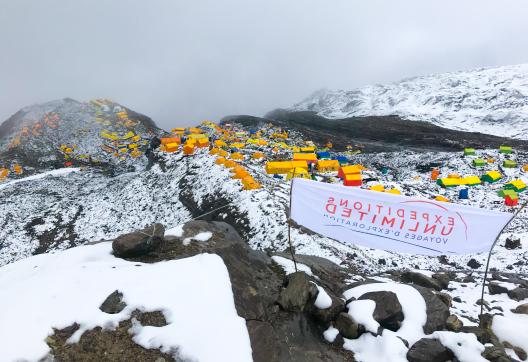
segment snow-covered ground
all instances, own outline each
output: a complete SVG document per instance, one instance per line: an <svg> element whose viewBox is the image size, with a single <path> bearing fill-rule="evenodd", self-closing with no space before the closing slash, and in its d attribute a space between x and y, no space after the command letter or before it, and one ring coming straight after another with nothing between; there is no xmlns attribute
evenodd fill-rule
<svg viewBox="0 0 528 362"><path fill-rule="evenodd" d="M406 119L430 122L448 128L524 139L528 139L528 125L525 121L528 116L528 64L507 66L424 76L407 79L392 84L368 86L352 90L325 90L319 91L289 109L293 111L313 111L327 118L341 118L357 116L369 116L398 115Z"/></svg>
<svg viewBox="0 0 528 362"><path fill-rule="evenodd" d="M113 329L122 321L130 318L133 311L137 309L143 312L162 311L168 324L162 327L144 326L135 320L131 333L135 342L146 348L158 348L162 351L187 360L212 361L252 361L251 346L244 319L238 316L235 308L228 271L220 257L213 254L202 254L188 258L150 264L126 261L115 257L111 254L111 243L100 243L95 245L78 247L63 251L30 257L0 268L0 325L1 361L38 361L51 351L45 341L47 336L53 334L52 328L62 329L76 323L81 326L67 341L76 343L84 332L99 326L105 329ZM117 314L109 314L98 309L104 300L117 289L122 295L127 307Z"/></svg>

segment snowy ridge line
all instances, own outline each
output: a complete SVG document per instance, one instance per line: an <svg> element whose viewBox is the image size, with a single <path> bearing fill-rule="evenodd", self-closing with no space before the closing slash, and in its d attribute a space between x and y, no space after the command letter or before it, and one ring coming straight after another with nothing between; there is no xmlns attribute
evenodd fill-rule
<svg viewBox="0 0 528 362"><path fill-rule="evenodd" d="M81 172L80 168L60 168L62 169L57 169L34 175L19 179L14 180L0 185L0 190L7 188L16 184L31 181L42 179L48 176L64 176L74 172Z"/></svg>

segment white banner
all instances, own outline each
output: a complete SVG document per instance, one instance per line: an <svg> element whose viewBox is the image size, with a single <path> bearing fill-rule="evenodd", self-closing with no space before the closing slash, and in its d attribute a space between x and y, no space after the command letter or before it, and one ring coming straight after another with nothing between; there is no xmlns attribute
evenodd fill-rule
<svg viewBox="0 0 528 362"><path fill-rule="evenodd" d="M367 247L405 253L433 255L447 254L465 254L489 251L497 235L513 216L513 214L486 210L444 202L437 202L433 200L412 198L392 194L360 189L296 178L293 182L292 193L291 218L296 222L315 232L348 244L355 244Z"/></svg>

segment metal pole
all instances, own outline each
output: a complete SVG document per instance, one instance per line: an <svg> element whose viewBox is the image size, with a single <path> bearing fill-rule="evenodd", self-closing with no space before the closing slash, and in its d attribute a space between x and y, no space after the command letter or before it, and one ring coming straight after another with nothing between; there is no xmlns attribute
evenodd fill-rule
<svg viewBox="0 0 528 362"><path fill-rule="evenodd" d="M294 263L295 272L298 272L297 265L291 241L291 217L292 197L292 191L293 183L295 176L295 167L294 167L290 185L289 204L289 213L287 222L288 224L288 238L290 253L292 257L292 259Z"/></svg>
<svg viewBox="0 0 528 362"><path fill-rule="evenodd" d="M510 224L518 215L528 204L528 200L516 211L511 219L504 226L498 234L491 247L488 255L484 277L481 294L481 306L480 315L484 314L483 313L484 303L484 293L487 277L489 266L490 261L493 249L497 242L498 242L499 238L504 231Z"/></svg>

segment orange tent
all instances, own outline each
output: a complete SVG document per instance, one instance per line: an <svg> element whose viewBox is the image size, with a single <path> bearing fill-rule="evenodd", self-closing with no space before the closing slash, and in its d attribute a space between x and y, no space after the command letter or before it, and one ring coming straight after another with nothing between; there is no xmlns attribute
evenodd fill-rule
<svg viewBox="0 0 528 362"><path fill-rule="evenodd" d="M215 161L216 164L221 165L225 163L226 161L227 160L223 157L218 157Z"/></svg>
<svg viewBox="0 0 528 362"><path fill-rule="evenodd" d="M244 160L244 156L241 153L235 152L231 154L230 158L234 160Z"/></svg>
<svg viewBox="0 0 528 362"><path fill-rule="evenodd" d="M172 137L168 138L161 138L161 144L166 145L164 144L176 143L180 144L181 143L181 139L178 137Z"/></svg>
<svg viewBox="0 0 528 362"><path fill-rule="evenodd" d="M253 152L252 158L255 159L260 159L265 157L265 155L261 152L255 152L254 154Z"/></svg>
<svg viewBox="0 0 528 362"><path fill-rule="evenodd" d="M235 161L231 160L226 160L224 164L225 167L229 168L233 168L238 164Z"/></svg>
<svg viewBox="0 0 528 362"><path fill-rule="evenodd" d="M23 170L21 166L17 164L13 166L13 171L17 174L22 174L23 172Z"/></svg>
<svg viewBox="0 0 528 362"><path fill-rule="evenodd" d="M179 143L169 143L164 145L164 149L166 152L170 152L170 153L178 151L179 147Z"/></svg>
<svg viewBox="0 0 528 362"><path fill-rule="evenodd" d="M194 151L195 148L193 144L188 144L186 143L183 148L183 151L185 155L191 155L195 152Z"/></svg>
<svg viewBox="0 0 528 362"><path fill-rule="evenodd" d="M9 170L4 168L0 168L0 180L6 179L9 174Z"/></svg>

